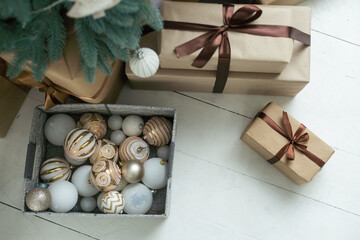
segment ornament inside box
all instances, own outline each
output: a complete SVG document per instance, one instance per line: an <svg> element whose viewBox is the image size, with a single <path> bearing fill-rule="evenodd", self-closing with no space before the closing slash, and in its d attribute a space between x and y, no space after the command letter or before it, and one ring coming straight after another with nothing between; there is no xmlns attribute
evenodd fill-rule
<svg viewBox="0 0 360 240"><path fill-rule="evenodd" d="M144 123L144 129L148 129L136 136L131 136L126 138L139 138L143 142L148 143L148 161L145 161L144 165L140 164L145 170L148 169L140 179L131 180L131 172L136 170L139 164L119 158L118 162L122 162L121 170L128 165L128 170L130 173L128 177L130 182L140 180L140 183L130 184L126 186L127 190L120 191L124 188L123 179L116 189L106 189L106 194L98 191L94 194L87 195L83 193L77 198L76 205L64 214L78 215L94 215L103 214L94 204L94 199L97 200L101 194L105 196L107 200L117 198L121 202L121 196L111 190L117 190L127 196L133 195L140 191L150 194L153 200L149 211L144 214L143 213L129 210L127 211L142 216L161 216L166 217L169 212L169 195L171 188L171 177L174 147L176 120L176 114L174 109L168 108L115 105L93 104L74 104L70 105L60 105L46 111L41 106L35 109L26 165L25 174L25 194L43 180L39 176L42 170L41 166L46 159L63 158L66 162L66 157L70 157L64 155L64 147L55 145L49 142L45 136L46 122L58 114L70 116L75 122L79 122L78 127L85 126L80 117L85 114L85 118L89 118L85 113L97 113L103 116L108 126L104 135L94 141L100 142L107 141L110 137L112 132L118 131L117 126L127 126L124 131L129 134L129 130L134 129L133 123L138 124L137 121L128 117L131 121L127 121L125 117L130 115L140 116ZM165 147L157 147L165 144L160 141L146 141L146 135L149 139L149 128L159 121L153 116L160 116L168 120L171 124L171 138L168 139L170 152L169 156L164 156L168 154ZM154 174L145 174L156 170L157 165L164 164L164 161L156 156L163 158L168 158L167 179L165 187L156 183L153 178ZM90 159L70 169L70 165L65 169L72 172L71 184L75 175L79 180L83 174L94 168ZM38 215L47 214L54 215L63 214L65 213L57 213L49 210L42 212L33 212L26 205L24 200L23 208L23 212ZM93 158L101 157L101 150L97 151L92 158L96 162L106 162L115 163L116 159L104 160L97 161ZM138 149L140 141L134 141L128 147L129 150L133 144ZM119 118L115 117L109 117L113 115L119 115L123 117L123 121L119 125ZM126 216L130 214L117 214L117 216ZM85 136L82 130L79 135ZM131 207L131 200L127 206ZM161 140L166 139L162 136ZM72 128L74 124L70 124ZM96 210L92 210L94 206Z"/></svg>

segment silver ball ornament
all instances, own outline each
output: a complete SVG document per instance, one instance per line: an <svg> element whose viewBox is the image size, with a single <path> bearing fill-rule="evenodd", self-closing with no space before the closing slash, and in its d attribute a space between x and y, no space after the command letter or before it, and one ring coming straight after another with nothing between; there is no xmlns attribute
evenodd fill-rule
<svg viewBox="0 0 360 240"><path fill-rule="evenodd" d="M129 160L124 163L121 169L122 173L122 177L129 183L136 183L140 181L143 178L144 174L144 166L139 161L135 160Z"/></svg>
<svg viewBox="0 0 360 240"><path fill-rule="evenodd" d="M47 210L50 206L52 198L50 192L46 188L40 187L36 187L34 188L33 188L27 193L25 201L27 206L31 211L38 212Z"/></svg>

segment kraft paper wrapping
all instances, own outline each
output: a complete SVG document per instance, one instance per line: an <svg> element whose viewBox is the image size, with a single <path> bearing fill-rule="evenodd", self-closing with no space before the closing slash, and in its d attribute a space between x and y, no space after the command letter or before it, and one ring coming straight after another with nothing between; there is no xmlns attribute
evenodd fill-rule
<svg viewBox="0 0 360 240"><path fill-rule="evenodd" d="M87 83L84 77L83 72L80 67L80 54L76 39L75 33L68 33L67 38L67 42L63 53L63 57L58 60L59 61L49 63L48 67L44 75L54 83L70 91L77 97L86 102L92 103L107 102L115 102L118 95L122 87L124 79L120 73L123 68L123 64L118 60L113 65L113 71L111 76L106 76L98 70L96 73L96 78L95 82L91 84ZM13 57L12 53L7 55L0 56L8 62L11 62ZM28 66L25 71L31 71Z"/></svg>
<svg viewBox="0 0 360 240"><path fill-rule="evenodd" d="M253 35L228 31L228 34L231 47L231 58L230 71L235 72L280 73L291 60L294 44L293 39L258 36ZM218 50L206 65L201 69L190 66L201 50L199 50L192 54L181 58L177 58L174 52L174 48L206 32L200 31L187 31L163 29L159 34L159 50L160 64L161 68L178 69L205 70L216 70L218 63ZM223 25L222 4L190 3L169 2L164 1L162 7L162 15L164 20L178 21L205 24L219 26ZM293 8L277 6L265 6L259 5L258 7L264 11L260 18L249 24L266 24L292 26L307 33L307 25L298 23L300 19L295 19L293 12L298 10ZM235 5L234 13L238 9L245 5Z"/></svg>
<svg viewBox="0 0 360 240"><path fill-rule="evenodd" d="M275 156L280 149L289 141L278 133L260 118L256 117L254 120L244 132L241 139L257 152L263 157L268 160ZM279 170L297 184L302 184L311 181L316 174L322 169L301 152L295 149L295 159L291 161L287 160L285 155L277 162L272 165ZM304 132L309 134L310 139L305 144L308 150L325 162L327 162L334 152L333 149L307 128ZM277 124L282 127L281 118L282 120L283 110L279 106L274 103L269 103L262 111L272 119ZM301 123L289 115L289 117L293 133L297 130Z"/></svg>
<svg viewBox="0 0 360 240"><path fill-rule="evenodd" d="M304 1L305 0L256 0L257 3L267 5L296 5Z"/></svg>

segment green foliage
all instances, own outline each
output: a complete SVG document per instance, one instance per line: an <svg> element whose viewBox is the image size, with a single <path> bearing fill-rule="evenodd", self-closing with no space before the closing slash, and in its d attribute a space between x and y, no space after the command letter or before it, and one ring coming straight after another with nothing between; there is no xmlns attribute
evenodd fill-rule
<svg viewBox="0 0 360 240"><path fill-rule="evenodd" d="M69 1L63 2L45 11L40 10L58 0L1 0L0 7L0 37L0 53L14 52L14 58L8 69L7 75L12 78L17 77L28 63L33 72L34 78L38 81L42 80L49 61L57 61L62 55L66 40L66 29L64 24L66 13L74 3ZM147 23L155 30L161 29L163 25L158 9L146 0L122 0L118 5L106 11L106 17L95 19L91 16L75 19L74 27L80 50L81 59L80 64L86 79L89 83L94 82L97 68L106 75L111 75L112 62L119 58L125 61L129 61L131 52L139 47L139 42L142 32L143 24Z"/></svg>

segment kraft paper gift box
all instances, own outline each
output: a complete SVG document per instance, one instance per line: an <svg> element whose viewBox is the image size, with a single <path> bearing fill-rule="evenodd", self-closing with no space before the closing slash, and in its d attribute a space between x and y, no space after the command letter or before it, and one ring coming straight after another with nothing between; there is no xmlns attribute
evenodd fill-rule
<svg viewBox="0 0 360 240"><path fill-rule="evenodd" d="M255 2L260 4L271 5L296 5L304 1L305 0L256 0Z"/></svg>
<svg viewBox="0 0 360 240"><path fill-rule="evenodd" d="M220 26L224 26L223 13L223 6L219 4L193 3L173 2L163 1L161 10L164 21L164 29L159 32L159 55L161 68L170 69L212 70L217 70L218 64L219 54L217 50L206 65L201 68L194 67L191 65L194 60L199 54L201 49L189 55L178 58L173 49L178 46L203 34L209 31L194 31L169 29L165 21L171 21L182 22ZM280 73L288 64L292 59L294 46L299 43L289 38L262 36L246 34L231 29L227 31L231 52L230 72L247 72ZM310 23L309 9L301 9L279 6L267 6L257 5L262 11L262 15L254 21L249 23L249 25L277 25L294 27L304 32L308 33L309 25L306 23ZM234 12L245 5L234 5ZM305 23L301 23L305 20Z"/></svg>
<svg viewBox="0 0 360 240"><path fill-rule="evenodd" d="M241 139L281 172L297 184L302 184L311 181L333 154L334 150L307 128L291 116L283 111L279 106L272 102L267 105L255 118L242 135ZM289 116L287 119L285 115ZM290 120L288 123L286 119Z"/></svg>
<svg viewBox="0 0 360 240"><path fill-rule="evenodd" d="M113 70L112 75L106 76L97 69L95 83L87 83L80 67L80 54L76 39L75 33L73 32L67 34L67 42L62 56L58 61L49 63L48 67L45 73L46 78L48 78L48 82L55 86L59 86L59 89L64 89L72 93L72 95L86 102L93 103L101 103L99 102L111 103L115 102L122 87L124 82L124 64L118 60L113 63ZM0 56L8 62L11 62L14 55L10 54ZM28 66L24 69L29 72L31 71Z"/></svg>

